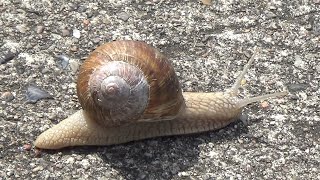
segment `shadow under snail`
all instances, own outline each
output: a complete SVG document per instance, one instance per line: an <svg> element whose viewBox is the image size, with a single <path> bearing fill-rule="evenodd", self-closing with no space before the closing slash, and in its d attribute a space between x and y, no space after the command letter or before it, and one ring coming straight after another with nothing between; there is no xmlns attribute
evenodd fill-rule
<svg viewBox="0 0 320 180"><path fill-rule="evenodd" d="M240 83L254 59L255 52L248 62L232 87L224 92L211 92L207 93L193 92L182 92L177 76L169 60L157 50L143 42L135 41L115 41L102 45L94 50L84 62L80 69L77 84L77 93L82 109L41 134L35 141L35 147L43 149L57 149L70 146L93 145L109 145L122 143L154 137L196 133L219 129L238 119L243 107L253 102L288 94L284 91L260 96L241 99L237 97Z"/></svg>

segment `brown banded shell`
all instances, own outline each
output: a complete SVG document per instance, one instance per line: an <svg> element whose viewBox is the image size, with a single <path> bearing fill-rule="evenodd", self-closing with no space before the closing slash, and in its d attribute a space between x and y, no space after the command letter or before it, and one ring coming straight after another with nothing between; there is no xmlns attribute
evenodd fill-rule
<svg viewBox="0 0 320 180"><path fill-rule="evenodd" d="M136 121L155 121L165 119L173 119L184 107L184 102L180 86L177 77L169 60L157 50L143 42L133 41L115 41L103 45L94 50L84 62L80 69L77 86L77 91L80 103L90 117L106 127L122 125L128 123L133 123Z"/></svg>

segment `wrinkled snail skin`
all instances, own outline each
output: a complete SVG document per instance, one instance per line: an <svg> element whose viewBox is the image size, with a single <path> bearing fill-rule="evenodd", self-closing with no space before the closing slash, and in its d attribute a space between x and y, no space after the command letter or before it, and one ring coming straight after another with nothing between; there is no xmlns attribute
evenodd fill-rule
<svg viewBox="0 0 320 180"><path fill-rule="evenodd" d="M224 127L238 119L243 107L250 103L287 94L286 92L281 92L249 98L241 99L237 98L240 82L254 59L253 55L237 79L233 87L224 92L210 93L186 92L182 93L180 86L173 68L168 60L159 52L145 43L134 41L115 41L98 47L87 59L82 66L79 73L77 88L78 97L83 109L78 111L66 119L41 134L34 143L36 147L43 149L58 149L70 146L93 145L111 145L155 137L196 133L219 129ZM129 94L127 90L123 91L128 100L122 100L122 96L114 104L109 102L122 93L122 90L130 86L131 89ZM123 76L128 85L120 83L114 86L113 80L118 80L119 75ZM128 70L127 63L135 65L133 69ZM139 75L142 69L145 80ZM107 91L107 95L98 94L103 91ZM136 92L137 89L144 91L144 93ZM137 111L133 111L129 108L137 108ZM128 72L136 74L128 76ZM139 97L131 97L131 95L139 95ZM137 105L133 102L141 103L143 105ZM148 101L146 103L145 92ZM102 67L107 64L108 68ZM120 67L118 70L114 67ZM140 80L135 79L137 76ZM105 100L109 101L102 103ZM119 106L120 108L113 108Z"/></svg>
<svg viewBox="0 0 320 180"><path fill-rule="evenodd" d="M236 120L241 110L241 108L236 109L232 99L226 99L222 93L184 93L187 108L180 116L173 120L169 120L150 122L140 122L129 124L122 126L105 128L99 124L94 120L90 119L85 110L80 110L68 118L56 125L39 136L35 143L36 147L46 149L57 149L69 146L90 145L106 145L117 144L154 137L198 133L221 128Z"/></svg>

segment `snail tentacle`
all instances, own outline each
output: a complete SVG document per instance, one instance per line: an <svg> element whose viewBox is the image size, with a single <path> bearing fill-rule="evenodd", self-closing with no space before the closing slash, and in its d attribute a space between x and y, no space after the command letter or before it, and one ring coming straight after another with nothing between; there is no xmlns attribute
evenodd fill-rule
<svg viewBox="0 0 320 180"><path fill-rule="evenodd" d="M230 94L231 97L236 97L239 93L239 89L241 85L241 81L243 80L245 75L248 71L250 67L254 61L256 56L260 51L260 50L257 46L256 48L255 46L253 55L251 57L244 67L242 71L238 76L233 85L230 89L226 90L226 93ZM238 108L242 108L251 103L260 101L265 100L269 98L273 98L279 96L284 96L288 94L287 90L283 92L279 92L263 95L258 96L254 97L247 97L243 99L237 99L237 106Z"/></svg>

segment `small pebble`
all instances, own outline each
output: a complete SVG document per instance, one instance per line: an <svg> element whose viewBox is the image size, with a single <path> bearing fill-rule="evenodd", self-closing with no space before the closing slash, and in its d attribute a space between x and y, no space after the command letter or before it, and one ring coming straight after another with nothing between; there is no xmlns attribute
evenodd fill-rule
<svg viewBox="0 0 320 180"><path fill-rule="evenodd" d="M24 146L23 144L23 149L27 151L30 151L32 147L32 145L30 144L25 144Z"/></svg>
<svg viewBox="0 0 320 180"><path fill-rule="evenodd" d="M62 31L62 35L63 37L70 36L70 31L66 29L63 29Z"/></svg>
<svg viewBox="0 0 320 180"><path fill-rule="evenodd" d="M178 37L174 37L172 40L175 42L177 42L177 43L181 41L182 40Z"/></svg>
<svg viewBox="0 0 320 180"><path fill-rule="evenodd" d="M44 67L41 72L43 74L50 72L50 69L46 67Z"/></svg>
<svg viewBox="0 0 320 180"><path fill-rule="evenodd" d="M84 26L88 26L90 23L90 21L88 19L84 19L83 22Z"/></svg>
<svg viewBox="0 0 320 180"><path fill-rule="evenodd" d="M294 66L301 69L306 69L306 62L302 59L300 55L296 55L295 58Z"/></svg>
<svg viewBox="0 0 320 180"><path fill-rule="evenodd" d="M36 147L34 153L35 151L35 157L40 157L41 155L41 150L37 148Z"/></svg>
<svg viewBox="0 0 320 180"><path fill-rule="evenodd" d="M0 99L5 101L8 102L12 101L14 99L14 95L10 92L9 91L2 93L0 97Z"/></svg>
<svg viewBox="0 0 320 180"><path fill-rule="evenodd" d="M318 65L317 65L315 69L316 69L319 74L320 72L320 64Z"/></svg>
<svg viewBox="0 0 320 180"><path fill-rule="evenodd" d="M240 83L242 86L248 83L247 82L245 79L244 79L242 79Z"/></svg>
<svg viewBox="0 0 320 180"><path fill-rule="evenodd" d="M70 51L74 52L78 51L78 47L76 46L71 46L70 49Z"/></svg>
<svg viewBox="0 0 320 180"><path fill-rule="evenodd" d="M179 174L180 176L184 176L187 177L191 175L187 172L180 172Z"/></svg>
<svg viewBox="0 0 320 180"><path fill-rule="evenodd" d="M80 38L81 35L79 30L77 29L73 29L73 37L78 38L76 39Z"/></svg>
<svg viewBox="0 0 320 180"><path fill-rule="evenodd" d="M309 31L312 30L312 26L309 22L306 26L305 24L305 29Z"/></svg>
<svg viewBox="0 0 320 180"><path fill-rule="evenodd" d="M201 2L205 5L212 5L212 0L201 0Z"/></svg>
<svg viewBox="0 0 320 180"><path fill-rule="evenodd" d="M269 107L269 103L266 101L264 101L260 103L260 106L263 108L268 108Z"/></svg>
<svg viewBox="0 0 320 180"><path fill-rule="evenodd" d="M69 57L68 57L64 55L59 55L55 57L58 59L59 63L58 65L63 69L64 69L68 66L70 58L69 60Z"/></svg>
<svg viewBox="0 0 320 180"><path fill-rule="evenodd" d="M71 157L67 159L66 162L68 164L74 164L75 160L73 157Z"/></svg>
<svg viewBox="0 0 320 180"><path fill-rule="evenodd" d="M48 99L50 98L51 100L52 96L50 94L42 90L36 86L32 85L30 85L27 89L26 95L27 99L27 103L35 103L39 100L44 99Z"/></svg>
<svg viewBox="0 0 320 180"><path fill-rule="evenodd" d="M146 179L146 174L145 173L141 173L138 175L138 179Z"/></svg>
<svg viewBox="0 0 320 180"><path fill-rule="evenodd" d="M308 84L288 84L287 86L289 90L289 91L294 92L300 91L304 91L308 88Z"/></svg>
<svg viewBox="0 0 320 180"><path fill-rule="evenodd" d="M14 172L11 168L10 171L9 169L7 173L6 173L8 177L12 176L14 173Z"/></svg>
<svg viewBox="0 0 320 180"><path fill-rule="evenodd" d="M0 64L3 64L13 59L16 55L15 53L9 51L4 53L4 52L1 53L0 51Z"/></svg>
<svg viewBox="0 0 320 180"><path fill-rule="evenodd" d="M72 72L75 73L76 73L79 68L79 64L78 61L72 60L70 62L70 67Z"/></svg>
<svg viewBox="0 0 320 180"><path fill-rule="evenodd" d="M270 5L269 8L269 10L276 10L278 8L272 5Z"/></svg>
<svg viewBox="0 0 320 180"><path fill-rule="evenodd" d="M94 38L93 39L94 44L95 43L99 43L101 39L98 37Z"/></svg>
<svg viewBox="0 0 320 180"><path fill-rule="evenodd" d="M118 18L124 21L127 21L128 20L130 16L125 12L122 12L118 14Z"/></svg>
<svg viewBox="0 0 320 180"><path fill-rule="evenodd" d="M299 92L298 95L299 93L300 98L304 99L302 100L307 100L308 96L307 93L303 92Z"/></svg>
<svg viewBox="0 0 320 180"><path fill-rule="evenodd" d="M312 29L313 29L313 33L316 35L320 35L320 23L318 22L316 23L314 23Z"/></svg>
<svg viewBox="0 0 320 180"><path fill-rule="evenodd" d="M87 18L92 18L94 14L91 10L90 10L86 12ZM96 8L95 10L97 10Z"/></svg>
<svg viewBox="0 0 320 180"><path fill-rule="evenodd" d="M88 169L90 166L90 164L88 160L87 159L83 159L80 163L84 169Z"/></svg>
<svg viewBox="0 0 320 180"><path fill-rule="evenodd" d="M247 114L241 114L239 118L240 120L244 125L248 125L249 123L249 118Z"/></svg>
<svg viewBox="0 0 320 180"><path fill-rule="evenodd" d="M36 167L31 171L34 172L40 171L44 169L42 166L38 166Z"/></svg>
<svg viewBox="0 0 320 180"><path fill-rule="evenodd" d="M43 32L44 30L44 26L40 25L36 27L36 32L39 34Z"/></svg>
<svg viewBox="0 0 320 180"><path fill-rule="evenodd" d="M17 30L21 33L26 33L28 30L27 26L24 24L20 24L16 26Z"/></svg>

